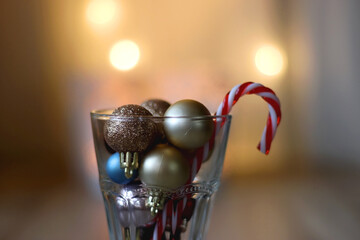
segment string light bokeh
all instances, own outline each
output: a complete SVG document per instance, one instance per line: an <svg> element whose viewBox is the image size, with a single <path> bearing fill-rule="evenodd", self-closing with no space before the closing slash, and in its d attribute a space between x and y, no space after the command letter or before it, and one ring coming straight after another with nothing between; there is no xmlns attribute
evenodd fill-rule
<svg viewBox="0 0 360 240"><path fill-rule="evenodd" d="M259 48L256 52L255 57L255 64L258 70L263 74L269 76L274 76L280 74L283 70L284 72L284 58L282 54L279 49L272 45L264 45Z"/></svg>
<svg viewBox="0 0 360 240"><path fill-rule="evenodd" d="M109 56L110 61L113 67L114 67L119 70L123 71L127 71L135 67L137 64L140 58L140 50L137 44L134 42L130 40L122 40L118 42L111 48Z"/></svg>
<svg viewBox="0 0 360 240"><path fill-rule="evenodd" d="M102 25L110 23L115 17L119 12L118 6L118 2L113 0L91 0L88 4L86 11L86 15L88 20L93 24Z"/></svg>

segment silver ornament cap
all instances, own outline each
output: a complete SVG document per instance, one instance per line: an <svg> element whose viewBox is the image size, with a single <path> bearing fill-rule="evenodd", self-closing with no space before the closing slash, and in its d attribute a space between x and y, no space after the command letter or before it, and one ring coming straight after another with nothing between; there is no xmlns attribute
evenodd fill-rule
<svg viewBox="0 0 360 240"><path fill-rule="evenodd" d="M213 120L207 117L211 115L208 109L202 104L194 100L180 100L169 107L164 116L170 118L165 118L164 123L164 128L167 139L174 145L180 148L187 149L193 149L201 147L211 138L214 128ZM190 120L189 117L196 117Z"/></svg>

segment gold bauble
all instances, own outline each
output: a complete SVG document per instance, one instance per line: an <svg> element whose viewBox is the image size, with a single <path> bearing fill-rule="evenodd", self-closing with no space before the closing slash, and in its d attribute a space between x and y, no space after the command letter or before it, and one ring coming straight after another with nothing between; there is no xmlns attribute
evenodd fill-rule
<svg viewBox="0 0 360 240"><path fill-rule="evenodd" d="M164 128L167 139L174 145L180 148L187 149L193 149L201 147L209 140L213 132L214 126L212 118L209 117L210 113L206 107L199 102L192 100L182 100L171 105L165 113ZM192 117L192 119L188 119Z"/></svg>
<svg viewBox="0 0 360 240"><path fill-rule="evenodd" d="M139 177L142 182L148 186L153 186L160 187L168 189L173 190L185 184L189 177L190 173L190 168L189 163L179 150L173 147L166 145L159 145L145 155L140 166L139 171Z"/></svg>

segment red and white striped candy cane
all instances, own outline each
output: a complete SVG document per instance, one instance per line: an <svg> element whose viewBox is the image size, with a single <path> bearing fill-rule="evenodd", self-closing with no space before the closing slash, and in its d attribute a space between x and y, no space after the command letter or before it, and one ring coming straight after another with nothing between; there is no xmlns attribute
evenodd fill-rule
<svg viewBox="0 0 360 240"><path fill-rule="evenodd" d="M254 94L260 96L268 103L269 113L266 125L263 131L261 139L258 145L258 149L263 153L267 155L270 149L272 140L274 139L276 131L281 119L280 101L272 90L258 83L248 82L234 86L227 94L226 94L215 115L219 116L229 114L232 108L236 103L240 97L249 94ZM197 151L196 156L191 161L191 174L188 183L191 183L194 179L200 168L203 161L208 158L209 154L214 147L215 137L223 125L223 121L216 118L215 121L215 129L211 138L208 143L207 143ZM160 239L165 230L166 218L166 214L168 205L172 205L172 199L164 207L163 214L159 215L158 220L155 227L153 240Z"/></svg>
<svg viewBox="0 0 360 240"><path fill-rule="evenodd" d="M200 169L202 162L206 160L208 158L209 154L212 150L214 148L215 138L216 135L218 131L216 131L216 122L214 122L215 126L213 133L209 141L202 147L197 150L196 154L193 159L190 160L190 164L191 168L190 176L188 181L187 184L190 184L194 179L196 175Z"/></svg>
<svg viewBox="0 0 360 240"><path fill-rule="evenodd" d="M232 108L236 103L240 97L249 94L253 94L257 95L261 97L268 103L269 113L266 125L263 131L261 139L258 145L258 149L264 154L268 154L270 149L272 141L275 136L276 131L281 119L280 102L278 98L272 90L258 83L248 82L241 84L239 84L234 87L226 94L215 115L225 115L229 114ZM215 137L220 130L222 126L222 121L217 118L214 120L217 121L214 133L208 143L198 150L196 155L191 161L191 175L188 183L192 182L199 170L203 161L208 158L208 154L213 149Z"/></svg>
<svg viewBox="0 0 360 240"><path fill-rule="evenodd" d="M261 97L268 103L269 113L266 125L263 131L261 139L258 145L258 149L264 154L268 154L270 149L272 140L275 136L276 131L281 119L280 102L278 98L272 90L258 83L248 82L241 84L237 85L229 91L226 95L224 99L218 108L216 115L227 115L231 110L234 105L235 105L239 98L247 94L253 94L257 95ZM221 128L221 124L217 124L217 128L216 133Z"/></svg>

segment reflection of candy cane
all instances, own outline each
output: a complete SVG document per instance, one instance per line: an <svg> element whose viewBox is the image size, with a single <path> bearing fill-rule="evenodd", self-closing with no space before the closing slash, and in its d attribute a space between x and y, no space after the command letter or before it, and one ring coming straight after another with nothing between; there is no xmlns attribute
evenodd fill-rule
<svg viewBox="0 0 360 240"><path fill-rule="evenodd" d="M152 240L161 240L163 235L164 234L167 222L170 224L171 232L174 236L177 229L177 226L182 223L181 222L182 218L182 214L186 206L187 201L187 197L184 197L178 201L176 206L174 206L174 200L169 200L165 205L162 211L157 217L155 226Z"/></svg>
<svg viewBox="0 0 360 240"><path fill-rule="evenodd" d="M268 154L271 146L271 143L275 135L276 131L281 119L280 101L272 90L258 83L248 82L237 85L228 92L217 110L216 115L225 115L229 114L232 108L241 96L248 94L254 94L260 96L268 103L269 113L266 125L263 131L261 139L258 145L258 149L264 154ZM215 119L216 126L213 134L208 143L198 150L195 157L191 161L191 175L188 183L192 182L200 168L203 161L208 158L209 153L214 147L215 137L220 130L224 123L221 117ZM154 232L154 240L159 238L164 233L165 227L162 223L166 222L166 214L159 215L159 217ZM168 205L172 205L172 200L170 200L163 210L166 213Z"/></svg>

